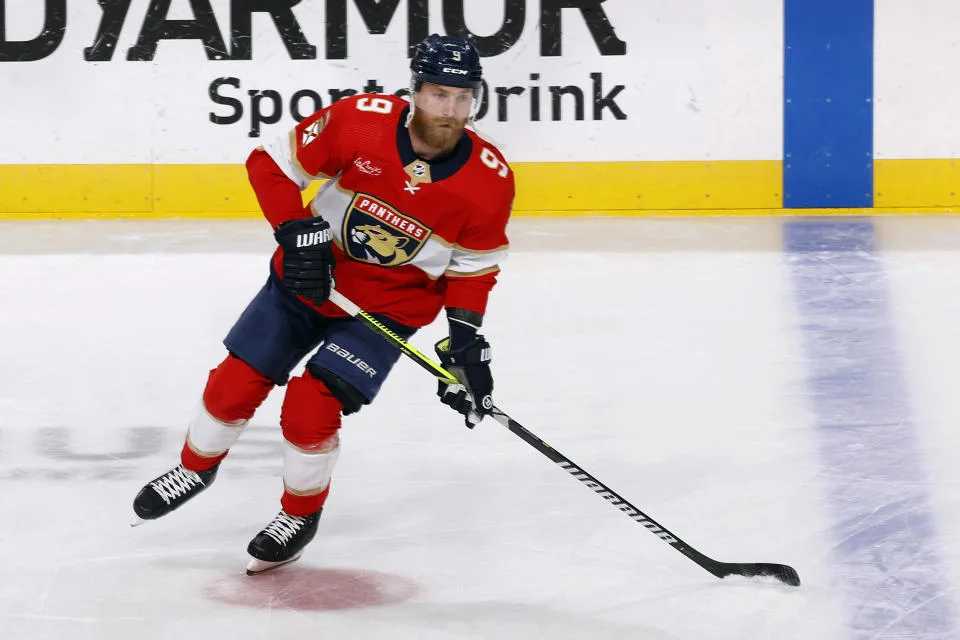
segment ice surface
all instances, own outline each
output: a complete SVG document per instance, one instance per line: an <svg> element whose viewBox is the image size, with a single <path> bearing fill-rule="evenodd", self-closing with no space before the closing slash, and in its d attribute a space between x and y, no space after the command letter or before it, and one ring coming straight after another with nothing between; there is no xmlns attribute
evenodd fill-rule
<svg viewBox="0 0 960 640"><path fill-rule="evenodd" d="M877 271L860 287L848 270L843 296L883 302L882 312L843 321L874 344L871 353L898 368L913 470L882 475L890 444L881 437L844 441L858 451L833 451L821 428L824 389L816 384L818 345L804 301L842 294L805 288L784 239L784 221L768 219L518 220L510 225L514 248L492 300L484 330L495 351L496 404L701 552L722 561L788 563L801 572L801 589L742 579L718 581L577 482L491 419L471 431L434 397L435 385L420 368L401 360L375 404L345 421L342 453L317 539L294 566L252 578L244 575L246 542L277 512L280 490L279 392L269 398L222 468L216 484L189 506L159 521L131 529L131 499L142 484L176 462L186 424L195 409L208 371L224 356L220 340L265 277L272 240L264 222L39 222L0 225L0 639L94 639L195 637L249 639L290 637L423 639L500 638L702 640L955 638L960 562L960 402L960 220L945 217L875 219L876 248L867 256ZM885 546L883 525L876 543L856 537L860 555L851 555L840 531L863 531L842 518L880 508L915 550ZM840 246L839 253L820 255L817 269L845 270L863 248ZM877 398L866 391L850 409L878 434ZM412 339L426 353L445 328L438 322ZM843 465L855 454L878 476L860 477ZM915 504L900 504L903 495L924 497L920 521ZM864 618L863 611L883 611L884 627Z"/></svg>

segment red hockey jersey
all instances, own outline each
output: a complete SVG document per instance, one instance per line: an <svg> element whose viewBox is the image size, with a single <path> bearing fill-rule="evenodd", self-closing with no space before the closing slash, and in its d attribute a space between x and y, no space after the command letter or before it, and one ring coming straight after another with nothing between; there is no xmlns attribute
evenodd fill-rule
<svg viewBox="0 0 960 640"><path fill-rule="evenodd" d="M467 130L451 156L429 163L414 154L406 122L410 104L396 96L367 94L343 99L305 119L285 137L252 153L247 162L248 174L265 216L275 228L284 221L311 215L321 216L330 223L335 245L337 289L368 312L383 314L407 326L418 327L431 323L443 307L455 307L483 313L500 265L509 252L506 228L515 193L513 172L496 148ZM305 210L300 193L317 179L328 179ZM318 309L327 316L344 315L329 301ZM282 278L282 256L279 247L273 258L274 269Z"/></svg>

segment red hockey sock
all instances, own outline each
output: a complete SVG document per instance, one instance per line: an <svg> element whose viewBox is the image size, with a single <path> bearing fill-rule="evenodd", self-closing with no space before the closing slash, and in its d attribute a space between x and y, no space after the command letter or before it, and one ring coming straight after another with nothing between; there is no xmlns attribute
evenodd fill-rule
<svg viewBox="0 0 960 640"><path fill-rule="evenodd" d="M339 453L339 431L341 424L342 405L333 395L324 383L307 372L289 382L284 399L281 415L281 424L286 444L284 452L284 492L281 502L284 511L291 515L304 516L319 510L326 500L332 475Z"/></svg>
<svg viewBox="0 0 960 640"><path fill-rule="evenodd" d="M329 493L329 483L327 488L320 493L315 495L305 496L293 494L287 489L285 489L281 499L281 503L283 511L292 516L307 516L321 509L325 503Z"/></svg>
<svg viewBox="0 0 960 640"><path fill-rule="evenodd" d="M211 371L203 395L203 404L191 424L181 452L181 461L185 468L195 471L203 471L212 468L224 458L244 427L274 386L273 382L233 355L229 355L218 367Z"/></svg>

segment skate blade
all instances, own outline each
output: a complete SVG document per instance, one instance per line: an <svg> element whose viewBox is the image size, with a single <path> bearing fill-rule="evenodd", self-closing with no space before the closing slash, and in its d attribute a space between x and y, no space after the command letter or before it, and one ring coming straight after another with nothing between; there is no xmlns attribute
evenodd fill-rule
<svg viewBox="0 0 960 640"><path fill-rule="evenodd" d="M136 527L137 527L150 521L145 519L140 518L137 516L135 516L135 520L129 524L131 528Z"/></svg>
<svg viewBox="0 0 960 640"><path fill-rule="evenodd" d="M287 560L276 562L270 562L264 561L254 558L251 559L246 568L246 575L251 576L260 574L265 572L291 563L297 560L301 557L302 553L300 553Z"/></svg>

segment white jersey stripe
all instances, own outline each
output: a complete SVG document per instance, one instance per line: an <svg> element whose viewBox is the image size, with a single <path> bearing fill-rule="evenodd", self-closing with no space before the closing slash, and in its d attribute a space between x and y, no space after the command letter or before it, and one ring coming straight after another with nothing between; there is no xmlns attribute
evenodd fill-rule
<svg viewBox="0 0 960 640"><path fill-rule="evenodd" d="M496 271L497 267L507 256L508 250L504 248L481 252L473 252L432 235L407 264L419 268L434 280L445 274L453 276L468 277ZM347 210L356 193L340 188L339 178L333 178L322 186L311 203L311 207L315 215L321 216L330 223L335 242L342 248L344 246L343 225ZM415 211L409 214L415 216Z"/></svg>
<svg viewBox="0 0 960 640"><path fill-rule="evenodd" d="M296 160L295 150L292 146L292 133L278 138L263 147L268 154L290 180L297 184L301 191L307 189L315 178L305 173Z"/></svg>

